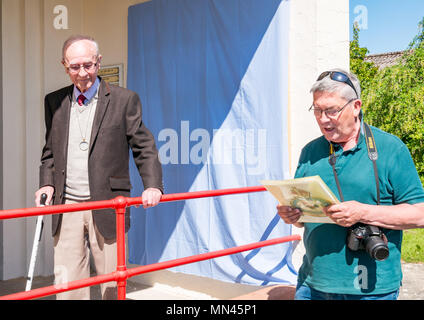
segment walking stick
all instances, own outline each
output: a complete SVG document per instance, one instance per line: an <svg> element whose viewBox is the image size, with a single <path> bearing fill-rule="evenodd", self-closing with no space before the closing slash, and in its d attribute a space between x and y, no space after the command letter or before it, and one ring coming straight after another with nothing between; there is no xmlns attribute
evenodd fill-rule
<svg viewBox="0 0 424 320"><path fill-rule="evenodd" d="M37 217L36 229L34 237L32 252L30 261L28 274L27 279L26 287L25 291L27 291L31 290L35 266L39 243L40 243L44 224L42 215L41 215ZM43 193L41 196L40 201L40 205L44 206L47 199L47 194Z"/></svg>

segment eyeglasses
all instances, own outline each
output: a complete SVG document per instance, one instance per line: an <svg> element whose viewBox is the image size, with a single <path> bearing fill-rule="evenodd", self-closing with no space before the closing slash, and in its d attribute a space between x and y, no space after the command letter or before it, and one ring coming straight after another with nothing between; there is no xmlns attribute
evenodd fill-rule
<svg viewBox="0 0 424 320"><path fill-rule="evenodd" d="M357 99L351 99L343 106L341 108L335 109L334 108L323 110L319 108L314 108L314 107L313 103L309 109L309 111L313 111L315 116L318 118L321 118L323 111L327 117L330 118L334 118L348 105L353 101Z"/></svg>
<svg viewBox="0 0 424 320"><path fill-rule="evenodd" d="M355 93L357 98L359 99L358 93L357 92L353 84L347 75L341 72L335 71L325 71L318 77L317 81L319 81L330 75L330 79L336 81L344 83L348 85L353 89Z"/></svg>
<svg viewBox="0 0 424 320"><path fill-rule="evenodd" d="M76 64L66 65L64 61L64 65L70 73L75 73L73 74L79 73L80 69L83 68L86 72L90 72L93 71L98 64L98 60L95 62L89 62L81 64Z"/></svg>

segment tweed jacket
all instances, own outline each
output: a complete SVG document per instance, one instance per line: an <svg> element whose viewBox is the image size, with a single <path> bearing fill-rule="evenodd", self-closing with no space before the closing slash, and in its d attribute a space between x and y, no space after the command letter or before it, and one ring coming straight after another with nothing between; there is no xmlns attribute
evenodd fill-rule
<svg viewBox="0 0 424 320"><path fill-rule="evenodd" d="M131 147L136 166L142 179L145 189L150 187L159 188L163 193L162 170L153 136L143 123L141 103L137 94L127 89L111 85L100 79L97 107L92 127L88 160L88 172L91 201L112 199L120 195L127 197L130 195L131 186L129 174L129 151ZM45 144L42 151L40 171L40 187L49 185L54 186L55 191L53 204L63 204L66 178L69 124L72 101L73 84L45 96L45 123L46 127ZM101 234L107 239L114 239L116 235L116 217L113 209L93 210L93 218ZM52 234L55 235L61 222L62 214L52 216ZM130 225L129 209L127 208L125 219L125 226L127 232Z"/></svg>

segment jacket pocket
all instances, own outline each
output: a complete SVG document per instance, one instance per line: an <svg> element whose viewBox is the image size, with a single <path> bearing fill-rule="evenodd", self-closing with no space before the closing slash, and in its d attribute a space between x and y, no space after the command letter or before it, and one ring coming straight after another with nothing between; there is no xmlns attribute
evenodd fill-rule
<svg viewBox="0 0 424 320"><path fill-rule="evenodd" d="M116 191L120 190L125 191L130 191L132 187L132 186L129 179L125 177L109 177L109 181L110 185L112 191Z"/></svg>

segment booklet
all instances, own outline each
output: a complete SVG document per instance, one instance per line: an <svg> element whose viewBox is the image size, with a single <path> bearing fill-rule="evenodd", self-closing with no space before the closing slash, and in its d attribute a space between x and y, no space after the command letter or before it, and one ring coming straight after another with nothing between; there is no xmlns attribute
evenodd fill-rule
<svg viewBox="0 0 424 320"><path fill-rule="evenodd" d="M280 204L301 209L303 213L298 222L325 223L334 223L323 211L323 207L340 202L329 188L319 176L312 176L303 178L284 180L262 180L261 182L268 191L278 200Z"/></svg>

